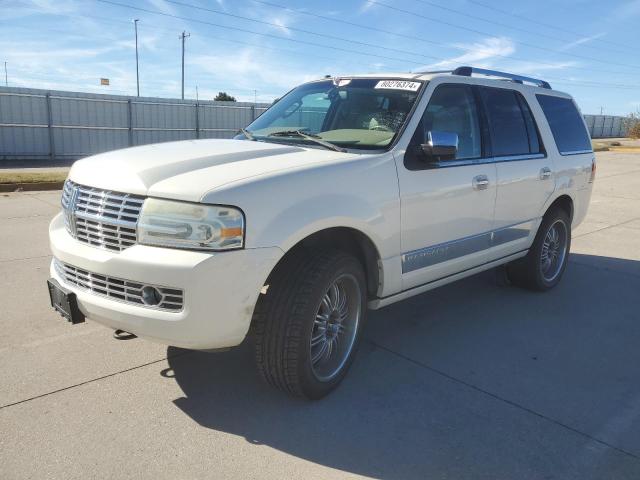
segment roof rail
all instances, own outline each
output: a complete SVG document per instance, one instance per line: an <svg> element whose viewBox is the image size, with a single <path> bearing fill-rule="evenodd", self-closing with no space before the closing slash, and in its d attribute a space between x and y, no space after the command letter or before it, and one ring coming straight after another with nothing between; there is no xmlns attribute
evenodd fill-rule
<svg viewBox="0 0 640 480"><path fill-rule="evenodd" d="M450 73L454 75L466 76L470 77L474 74L478 74L488 76L501 78L521 84L525 82L530 83L542 88L551 89L550 84L546 81L534 78L498 71L467 66L462 66L450 71L443 71L421 72L419 73Z"/></svg>

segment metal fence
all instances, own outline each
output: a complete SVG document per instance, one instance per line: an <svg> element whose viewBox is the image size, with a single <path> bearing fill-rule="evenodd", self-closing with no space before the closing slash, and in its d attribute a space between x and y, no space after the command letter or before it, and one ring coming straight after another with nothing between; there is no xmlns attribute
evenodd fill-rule
<svg viewBox="0 0 640 480"><path fill-rule="evenodd" d="M603 138L622 137L626 136L633 120L628 117L599 115L584 115L585 121L590 134L592 138Z"/></svg>
<svg viewBox="0 0 640 480"><path fill-rule="evenodd" d="M239 102L197 101L142 97L133 97L6 87L0 87L0 160L43 159L62 161L125 147L166 141L205 138L230 138L268 108L269 104L258 104Z"/></svg>
<svg viewBox="0 0 640 480"><path fill-rule="evenodd" d="M204 138L230 138L264 111L270 105L238 102L201 101L107 95L22 88L0 87L0 160L48 160L52 162L62 162L93 154L125 147L165 141ZM595 115L584 115L592 138L619 137L625 135L629 125L626 117ZM311 116L311 120L322 121L316 112L306 111L297 113Z"/></svg>

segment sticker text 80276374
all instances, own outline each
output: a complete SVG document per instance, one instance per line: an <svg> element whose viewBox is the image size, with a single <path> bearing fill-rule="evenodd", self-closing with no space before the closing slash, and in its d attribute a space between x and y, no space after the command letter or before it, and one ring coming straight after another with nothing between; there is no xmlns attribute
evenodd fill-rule
<svg viewBox="0 0 640 480"><path fill-rule="evenodd" d="M382 80L377 83L374 88L377 89L392 89L401 90L416 91L420 88L421 84L420 82L416 82L400 80Z"/></svg>

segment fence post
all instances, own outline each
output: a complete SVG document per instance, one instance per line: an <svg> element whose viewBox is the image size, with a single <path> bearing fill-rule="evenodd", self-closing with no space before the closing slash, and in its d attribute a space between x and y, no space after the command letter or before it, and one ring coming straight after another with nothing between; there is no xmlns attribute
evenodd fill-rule
<svg viewBox="0 0 640 480"><path fill-rule="evenodd" d="M251 110L252 120L253 122L256 118L256 108L255 104L251 106Z"/></svg>
<svg viewBox="0 0 640 480"><path fill-rule="evenodd" d="M45 94L46 101L47 119L49 142L49 156L52 161L56 160L55 159L55 144L53 131L52 124L52 115L51 96L49 91Z"/></svg>
<svg viewBox="0 0 640 480"><path fill-rule="evenodd" d="M133 146L133 131L132 104L132 100L128 98L127 102L128 114L128 136L129 146Z"/></svg>
<svg viewBox="0 0 640 480"><path fill-rule="evenodd" d="M196 135L196 139L200 139L200 135L199 116L199 104L197 101L195 104L195 123Z"/></svg>
<svg viewBox="0 0 640 480"><path fill-rule="evenodd" d="M614 135L613 136L614 129L615 117L612 117L611 127L610 132L610 136L613 137Z"/></svg>

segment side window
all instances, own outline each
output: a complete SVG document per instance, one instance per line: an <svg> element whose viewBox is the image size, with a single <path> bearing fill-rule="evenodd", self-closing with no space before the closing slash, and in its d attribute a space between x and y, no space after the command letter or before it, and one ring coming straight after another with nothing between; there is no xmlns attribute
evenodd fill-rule
<svg viewBox="0 0 640 480"><path fill-rule="evenodd" d="M539 103L548 122L558 149L561 154L568 154L578 152L592 151L590 139L581 116L574 103L571 99L564 98L547 95L538 94L536 96Z"/></svg>
<svg viewBox="0 0 640 480"><path fill-rule="evenodd" d="M472 159L481 157L481 132L475 98L470 87L464 85L450 84L437 87L431 97L416 133L418 137L418 143L423 143L428 131L439 131L455 133L458 135L458 150L455 160Z"/></svg>
<svg viewBox="0 0 640 480"><path fill-rule="evenodd" d="M539 142L536 138L531 145L527 126L526 117L521 108L517 92L507 89L482 87L481 91L491 131L493 157L528 154L533 152L531 147L535 147L533 153L539 153ZM532 124L531 129L535 130Z"/></svg>
<svg viewBox="0 0 640 480"><path fill-rule="evenodd" d="M530 153L542 153L543 151L542 144L540 140L538 129L530 109L525 99L519 94L517 94L526 126L529 140Z"/></svg>

